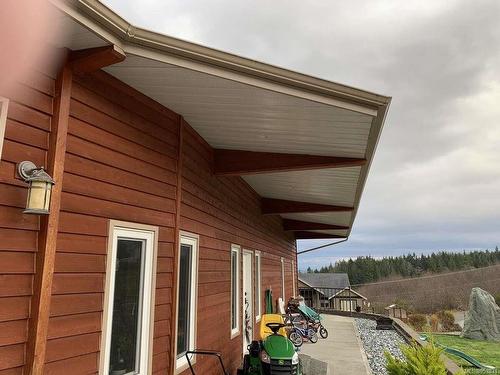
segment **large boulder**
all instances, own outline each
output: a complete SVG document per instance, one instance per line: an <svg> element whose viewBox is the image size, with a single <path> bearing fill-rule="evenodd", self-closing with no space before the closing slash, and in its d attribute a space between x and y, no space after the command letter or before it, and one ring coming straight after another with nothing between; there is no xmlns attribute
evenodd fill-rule
<svg viewBox="0 0 500 375"><path fill-rule="evenodd" d="M464 323L464 327L462 333L462 337L473 339L496 341L500 342L500 307L496 304L492 295L480 288L473 288L470 296L469 305L469 310L466 315Z"/></svg>

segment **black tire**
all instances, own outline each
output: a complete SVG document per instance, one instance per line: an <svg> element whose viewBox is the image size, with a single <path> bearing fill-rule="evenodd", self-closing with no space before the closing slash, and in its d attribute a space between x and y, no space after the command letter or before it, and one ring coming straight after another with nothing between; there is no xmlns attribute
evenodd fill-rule
<svg viewBox="0 0 500 375"><path fill-rule="evenodd" d="M319 333L322 338L325 339L328 337L328 332L326 328L322 326L320 326Z"/></svg>
<svg viewBox="0 0 500 375"><path fill-rule="evenodd" d="M318 337L317 333L312 330L309 332L309 336L308 338L311 343L316 343L318 341Z"/></svg>
<svg viewBox="0 0 500 375"><path fill-rule="evenodd" d="M292 330L291 330L288 336L289 340L293 343L295 347L299 347L302 346L303 342L302 336L300 335L301 334L294 329Z"/></svg>

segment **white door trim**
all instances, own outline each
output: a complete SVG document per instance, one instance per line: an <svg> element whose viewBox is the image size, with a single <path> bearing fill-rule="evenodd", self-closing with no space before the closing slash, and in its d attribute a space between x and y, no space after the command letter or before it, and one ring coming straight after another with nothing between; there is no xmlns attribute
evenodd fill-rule
<svg viewBox="0 0 500 375"><path fill-rule="evenodd" d="M253 339L254 319L254 315L253 311L254 307L254 296L253 267L253 261L254 255L253 251L243 249L242 274L242 282L243 286L242 291L243 296L242 301L242 331L243 335L242 339L243 351L243 355L247 353L247 346ZM249 324L251 325L251 329L249 333L249 342L246 342L246 309L245 298L248 298L249 306L248 310L249 318ZM247 275L250 279L250 285L247 285ZM246 297L244 293L249 292L250 295Z"/></svg>
<svg viewBox="0 0 500 375"><path fill-rule="evenodd" d="M138 375L146 375L150 373L152 364L153 326L154 318L157 254L158 234L158 227L134 223L110 220L109 227L106 279L103 314L103 326L102 330L99 374L108 374L109 370L110 353L115 281L117 244L119 237L144 240L146 244L143 250L144 260L142 272L141 319L140 325L141 329L140 342L138 349L139 363Z"/></svg>

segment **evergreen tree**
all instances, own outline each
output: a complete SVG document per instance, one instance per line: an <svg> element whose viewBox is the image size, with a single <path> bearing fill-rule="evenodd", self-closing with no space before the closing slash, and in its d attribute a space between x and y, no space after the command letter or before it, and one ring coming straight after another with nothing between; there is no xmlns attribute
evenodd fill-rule
<svg viewBox="0 0 500 375"><path fill-rule="evenodd" d="M327 266L323 266L318 269L307 268L307 273L322 273L341 272L348 273L352 285L373 282L393 276L398 277L416 277L428 273L435 273L451 271L457 271L488 266L500 263L500 251L496 245L494 252L489 250L453 253L442 251L426 255L422 254L418 255L415 252L395 257L391 256L376 259L370 256L362 256L355 259L341 260Z"/></svg>

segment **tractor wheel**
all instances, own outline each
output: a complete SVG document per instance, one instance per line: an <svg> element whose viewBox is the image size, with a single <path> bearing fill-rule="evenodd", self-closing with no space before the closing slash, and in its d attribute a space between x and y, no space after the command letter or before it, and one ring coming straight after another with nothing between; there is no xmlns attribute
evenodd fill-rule
<svg viewBox="0 0 500 375"><path fill-rule="evenodd" d="M293 346L298 347L302 346L303 342L302 337L296 330L292 330L289 335L289 336L290 341L295 345Z"/></svg>
<svg viewBox="0 0 500 375"><path fill-rule="evenodd" d="M316 332L312 331L312 333L310 333L308 339L309 337L310 342L315 343L318 341L318 336Z"/></svg>
<svg viewBox="0 0 500 375"><path fill-rule="evenodd" d="M326 328L322 326L320 326L319 333L322 338L325 339L328 337L328 332Z"/></svg>

